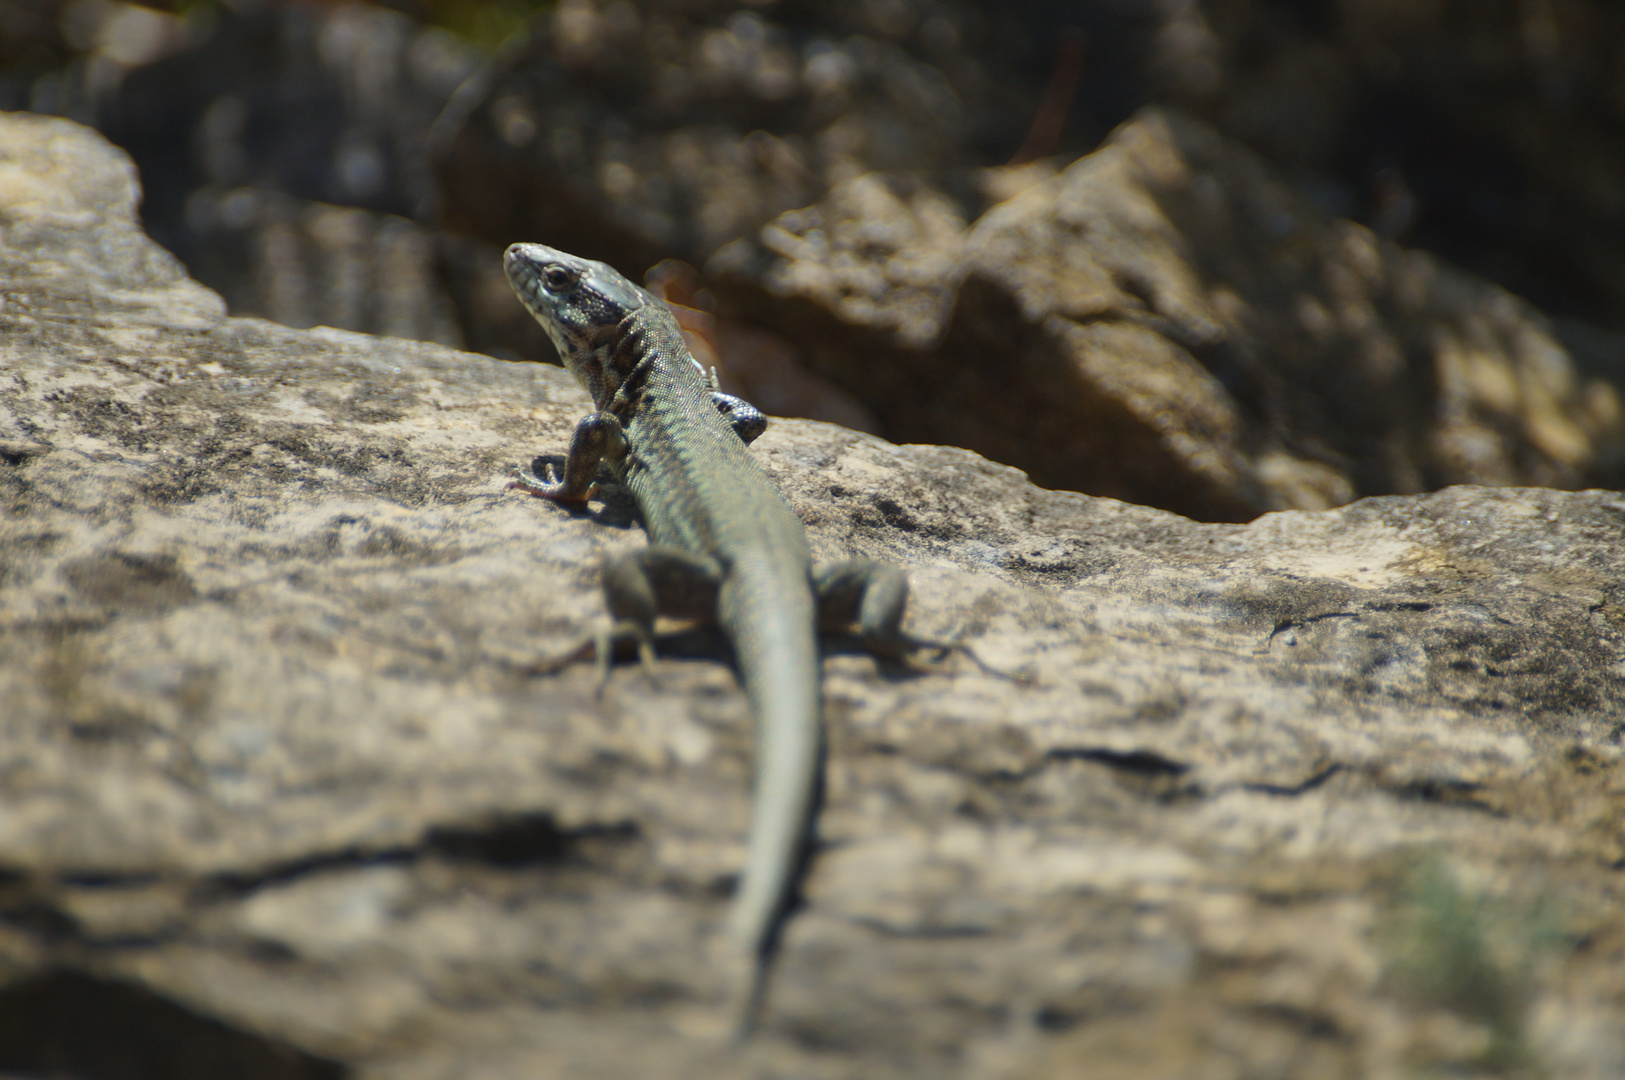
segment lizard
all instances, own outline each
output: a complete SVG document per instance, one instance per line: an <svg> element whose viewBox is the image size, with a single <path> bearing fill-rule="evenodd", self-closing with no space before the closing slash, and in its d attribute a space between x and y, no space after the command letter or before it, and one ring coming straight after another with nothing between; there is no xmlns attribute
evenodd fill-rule
<svg viewBox="0 0 1625 1080"><path fill-rule="evenodd" d="M672 310L609 266L535 243L510 245L503 260L509 283L593 401L594 409L575 425L561 475L515 469L510 488L559 503L583 505L595 494L601 465L631 494L645 525L649 546L606 559L601 579L612 623L590 641L604 684L614 642L631 640L646 669L653 664L653 629L657 615L715 621L730 641L756 727L753 815L743 872L732 903L727 938L733 982L730 993L736 1043L748 1037L761 1009L772 954L806 858L822 767L819 631L854 627L871 652L906 663L918 650L967 651L961 644L915 638L901 629L909 585L902 569L888 564L855 559L814 568L804 526L747 446L767 425L760 411L729 394L692 358Z"/></svg>

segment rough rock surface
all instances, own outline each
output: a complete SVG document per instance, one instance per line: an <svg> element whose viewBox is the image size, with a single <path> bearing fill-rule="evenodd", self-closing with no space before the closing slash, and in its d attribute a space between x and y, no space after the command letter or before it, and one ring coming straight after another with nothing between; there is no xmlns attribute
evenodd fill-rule
<svg viewBox="0 0 1625 1080"><path fill-rule="evenodd" d="M619 669L598 699L591 670L526 674L598 621L597 556L643 541L619 497L576 516L502 490L508 466L563 444L585 400L560 371L387 339L234 319L135 228L130 167L94 134L61 122L9 115L0 127L0 920L0 1069L93 1076L270 1077L782 1076L1145 1077L1620 1075L1625 998L1625 500L1615 493L1461 488L1224 526L1031 485L1017 472L955 448L900 446L814 422L779 423L757 445L825 558L863 554L909 565L921 631L962 629L989 663L1031 676L1018 684L955 662L928 676L892 671L838 647L827 658L828 784L804 905L789 924L761 1037L739 1055L715 1048L720 983L707 958L742 851L751 736L746 707L714 636L675 628L652 677Z"/></svg>
<svg viewBox="0 0 1625 1080"><path fill-rule="evenodd" d="M1024 469L1043 484L1155 504L1209 520L1247 520L1266 510L1326 508L1366 495L1416 492L1462 482L1570 487L1619 482L1625 433L1618 393L1603 379L1582 379L1542 315L1504 290L1312 208L1246 149L1175 113L1149 108L1115 132L1102 148L989 210L967 229L945 196L918 181L869 175L851 181L817 206L784 214L754 239L729 244L708 263L726 310L769 325L791 328L810 365L872 406L892 438L963 445Z"/></svg>

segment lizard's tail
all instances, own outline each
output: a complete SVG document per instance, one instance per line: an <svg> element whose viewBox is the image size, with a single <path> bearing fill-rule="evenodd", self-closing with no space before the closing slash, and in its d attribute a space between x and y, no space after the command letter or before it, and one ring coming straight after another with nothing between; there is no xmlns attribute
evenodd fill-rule
<svg viewBox="0 0 1625 1080"><path fill-rule="evenodd" d="M761 1004L772 952L804 860L821 773L822 757L819 659L815 612L809 587L786 589L782 572L763 573L761 580L739 565L719 605L724 627L731 629L736 656L756 724L754 801L745 867L730 916L729 945L735 968L732 1008L735 1042L749 1036Z"/></svg>

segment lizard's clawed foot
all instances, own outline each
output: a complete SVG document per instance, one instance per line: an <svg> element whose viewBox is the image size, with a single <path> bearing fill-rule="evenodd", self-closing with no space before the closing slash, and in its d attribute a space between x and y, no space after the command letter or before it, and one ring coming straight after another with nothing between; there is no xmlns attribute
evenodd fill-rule
<svg viewBox="0 0 1625 1080"><path fill-rule="evenodd" d="M531 676L551 675L577 664L590 660L594 661L598 676L595 685L595 697L601 697L608 683L612 664L617 647L628 644L634 645L645 676L653 682L656 655L652 635L642 626L630 620L625 620L602 630L558 656L535 662L520 669L525 674Z"/></svg>
<svg viewBox="0 0 1625 1080"><path fill-rule="evenodd" d="M512 478L504 490L519 490L536 497L563 503L584 504L598 493L598 486L595 482L584 495L577 496L561 494L562 482L557 476L553 467L550 463L545 466L545 477L536 475L533 471L515 467L509 472Z"/></svg>
<svg viewBox="0 0 1625 1080"><path fill-rule="evenodd" d="M599 633L594 640L598 672L597 692L600 697L608 683L612 658L616 645L629 642L635 644L639 661L646 678L653 682L655 655L652 632L649 628L633 620L627 619L617 622Z"/></svg>
<svg viewBox="0 0 1625 1080"><path fill-rule="evenodd" d="M1036 675L1030 668L1024 667L1011 672L993 666L984 661L969 645L955 644L951 647L951 651L965 656L980 670L987 675L1021 685L1030 685L1036 682Z"/></svg>
<svg viewBox="0 0 1625 1080"><path fill-rule="evenodd" d="M527 676L540 676L554 674L564 669L592 658L596 650L594 639L589 638L559 656L534 662L521 668L520 671Z"/></svg>
<svg viewBox="0 0 1625 1080"><path fill-rule="evenodd" d="M1035 681L1034 673L1026 669L1010 672L992 666L979 657L971 647L963 643L963 628L940 640L918 638L905 634L892 657L912 670L927 674L939 672L946 667L949 657L956 654L964 656L986 675L1023 685L1029 685ZM936 657L929 661L921 661L912 654L920 651L936 651Z"/></svg>

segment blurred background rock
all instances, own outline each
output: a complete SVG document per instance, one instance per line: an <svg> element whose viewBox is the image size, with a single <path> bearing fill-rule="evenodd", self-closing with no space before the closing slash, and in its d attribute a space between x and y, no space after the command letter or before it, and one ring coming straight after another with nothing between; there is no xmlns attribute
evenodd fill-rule
<svg viewBox="0 0 1625 1080"><path fill-rule="evenodd" d="M960 0L641 0L404 0L396 4L186 0L155 8L107 0L0 0L0 106L64 115L94 125L135 157L146 192L145 226L239 314L429 340L512 358L549 358L551 350L502 282L498 253L512 239L538 240L606 260L663 291L725 381L778 413L827 419L894 438L964 445L1027 470L1042 484L1131 499L1218 521L1459 483L1619 486L1622 473L1619 385L1625 374L1625 7L1603 0L1112 0L978 4Z"/></svg>

